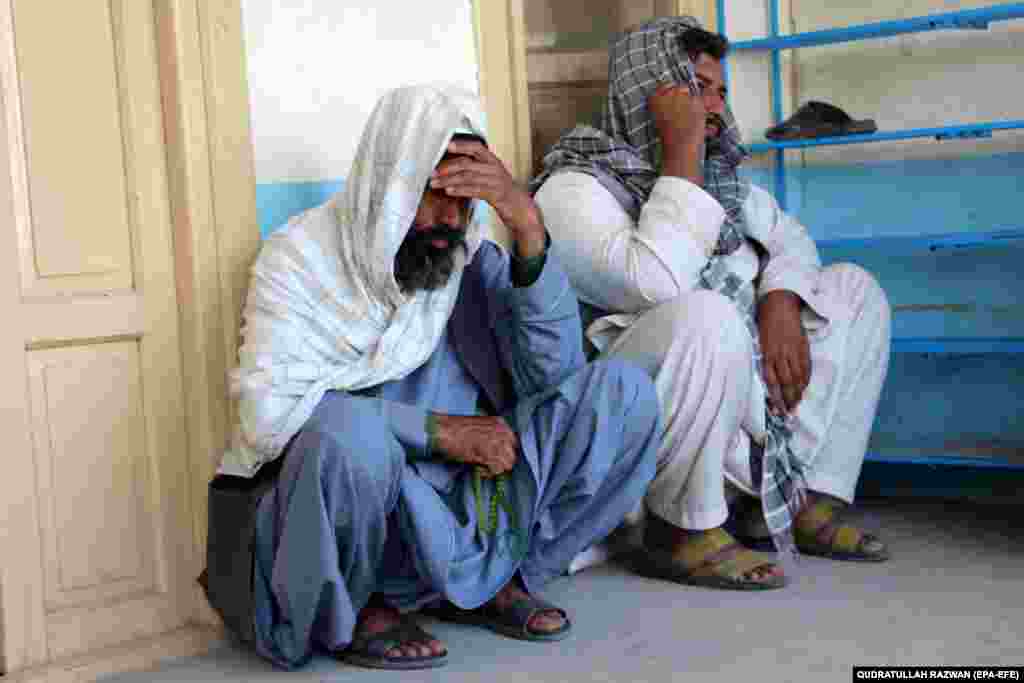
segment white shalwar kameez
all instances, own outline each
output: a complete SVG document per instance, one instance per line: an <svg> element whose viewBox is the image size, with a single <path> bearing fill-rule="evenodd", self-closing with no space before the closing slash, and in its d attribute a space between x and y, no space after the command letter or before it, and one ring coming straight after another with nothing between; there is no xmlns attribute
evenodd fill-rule
<svg viewBox="0 0 1024 683"><path fill-rule="evenodd" d="M682 178L660 177L636 223L594 176L566 170L551 177L534 195L552 238L552 246L582 301L608 314L589 325L586 335L603 356L626 359L644 367L655 379L665 425L656 476L645 497L646 509L679 528L706 529L722 525L728 516L728 484L756 497L750 469L750 444L763 441L765 396L762 384L753 380L754 366L751 341L735 305L722 295L699 288L699 275L715 246L725 214L718 202L700 187ZM813 463L806 479L809 489L852 502L887 369L890 350L890 309L884 292L871 275L856 265L843 263L822 268L814 242L801 224L783 212L766 191L754 185L743 207L750 233L770 255L758 282L758 298L774 290L790 290L801 297L812 362L811 380L794 414L793 448ZM749 242L727 258L733 270L751 281L758 277L759 258Z"/></svg>

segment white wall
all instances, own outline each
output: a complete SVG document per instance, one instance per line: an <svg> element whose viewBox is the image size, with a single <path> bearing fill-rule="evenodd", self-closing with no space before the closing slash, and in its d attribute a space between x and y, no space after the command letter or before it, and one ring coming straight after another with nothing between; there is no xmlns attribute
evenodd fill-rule
<svg viewBox="0 0 1024 683"><path fill-rule="evenodd" d="M478 64L474 40L472 0L430 0L424 3L407 0L243 0L256 178L259 184L343 178L347 176L358 138L375 102L385 90L407 84L442 80L454 82L478 93Z"/></svg>

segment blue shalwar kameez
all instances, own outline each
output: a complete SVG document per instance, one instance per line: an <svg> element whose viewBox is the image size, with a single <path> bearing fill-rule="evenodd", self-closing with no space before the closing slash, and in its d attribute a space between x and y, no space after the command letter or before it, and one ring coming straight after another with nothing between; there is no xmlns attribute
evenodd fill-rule
<svg viewBox="0 0 1024 683"><path fill-rule="evenodd" d="M654 474L661 427L656 393L646 373L619 361L584 362L577 300L557 259L549 252L538 280L527 286L513 286L511 258L492 243L484 242L464 273L455 308L440 344L425 364L406 377L356 392L330 391L288 447L278 478L256 507L252 604L255 645L260 654L286 669L302 665L317 650L338 651L351 642L358 612L376 592L401 609L413 609L443 598L466 610L488 602L518 571L530 593L565 571L575 555L608 534L638 504ZM471 468L428 452L427 412L471 415L487 412L503 415L520 439L519 457L507 480L512 516L501 511L494 534L478 530ZM494 496L494 481L484 480L484 498Z"/></svg>

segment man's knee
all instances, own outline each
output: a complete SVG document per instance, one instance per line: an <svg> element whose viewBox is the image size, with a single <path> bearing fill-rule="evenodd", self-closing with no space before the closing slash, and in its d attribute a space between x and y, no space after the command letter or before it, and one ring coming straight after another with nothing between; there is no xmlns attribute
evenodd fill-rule
<svg viewBox="0 0 1024 683"><path fill-rule="evenodd" d="M749 359L752 349L750 336L745 323L736 304L723 294L709 290L697 290L682 295L662 305L669 307L668 314L672 317L674 338L704 344L714 353L739 357L745 361Z"/></svg>
<svg viewBox="0 0 1024 683"><path fill-rule="evenodd" d="M837 294L848 300L849 304L860 307L864 314L870 316L873 325L878 325L888 335L891 319L891 307L886 294L875 276L860 266L852 263L844 262L828 266L825 270L825 277L834 280L837 284Z"/></svg>
<svg viewBox="0 0 1024 683"><path fill-rule="evenodd" d="M303 458L317 457L322 480L335 482L355 492L379 491L389 495L405 461L403 448L393 436L375 401L348 397L342 393L328 393L297 437L292 447L300 450Z"/></svg>
<svg viewBox="0 0 1024 683"><path fill-rule="evenodd" d="M593 368L593 376L603 388L612 392L624 414L628 414L635 423L630 426L641 431L657 428L660 414L659 401L654 383L649 374L639 367L627 361L614 358L607 358L594 361L589 365Z"/></svg>

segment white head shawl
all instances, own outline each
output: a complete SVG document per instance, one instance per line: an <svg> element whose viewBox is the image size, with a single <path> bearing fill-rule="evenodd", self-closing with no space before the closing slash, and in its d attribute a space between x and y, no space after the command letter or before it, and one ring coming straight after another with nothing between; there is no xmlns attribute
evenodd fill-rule
<svg viewBox="0 0 1024 683"><path fill-rule="evenodd" d="M239 421L219 472L251 477L261 465L279 456L290 439L300 430L328 389L355 390L402 378L423 364L436 349L454 306L467 258L456 248L454 269L445 287L403 295L394 276L394 259L413 222L430 176L456 130L484 134L483 116L476 96L452 86L417 86L393 90L380 99L366 126L344 189L327 203L302 214L267 239L253 268L244 316L240 365L230 376L231 395L239 397ZM470 261L483 238L479 221L472 220L465 236Z"/></svg>

